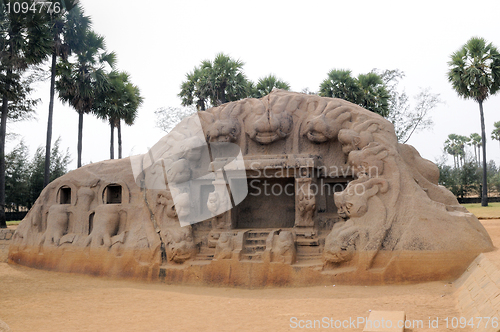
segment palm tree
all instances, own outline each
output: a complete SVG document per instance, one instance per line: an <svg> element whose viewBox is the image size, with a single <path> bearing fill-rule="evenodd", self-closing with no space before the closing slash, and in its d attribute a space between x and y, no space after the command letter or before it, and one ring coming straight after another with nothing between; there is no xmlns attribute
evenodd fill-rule
<svg viewBox="0 0 500 332"><path fill-rule="evenodd" d="M109 121L111 130L110 145L110 159L114 159L114 129L118 128L118 158L122 159L121 119L128 125L132 125L136 119L138 110L143 101L138 87L129 82L129 74L122 72L112 71L108 76L110 84L110 90L100 94L97 98L93 106L94 113L100 118Z"/></svg>
<svg viewBox="0 0 500 332"><path fill-rule="evenodd" d="M186 106L196 104L197 110L199 111L203 111L206 109L208 100L210 99L209 90L207 84L207 80L201 68L195 66L194 71L186 74L186 80L181 85L181 91L178 95L181 99L181 105Z"/></svg>
<svg viewBox="0 0 500 332"><path fill-rule="evenodd" d="M379 114L384 117L388 116L389 110L389 103L390 95L381 77L377 73L371 72L367 74L360 74L357 79L361 90L360 99L358 102L359 105L371 111Z"/></svg>
<svg viewBox="0 0 500 332"><path fill-rule="evenodd" d="M480 135L477 133L472 133L469 138L471 140L470 141L469 145L473 146L475 154L476 163L479 165L480 163L480 148L482 143L481 135ZM477 149L477 153L476 151Z"/></svg>
<svg viewBox="0 0 500 332"><path fill-rule="evenodd" d="M486 143L486 139L483 108L483 102L491 95L495 94L500 89L500 55L497 49L491 43L487 44L483 38L473 37L457 51L452 54L449 63L448 79L459 96L465 99L473 99L479 104L481 128L483 155L483 168L482 195L481 206L488 206L487 187Z"/></svg>
<svg viewBox="0 0 500 332"><path fill-rule="evenodd" d="M494 140L498 140L500 144L500 121L498 121L494 123L494 125L495 129L493 130L491 134L491 138Z"/></svg>
<svg viewBox="0 0 500 332"><path fill-rule="evenodd" d="M91 30L87 30L84 40L84 49L76 53L76 61L72 62L63 60L58 64L58 73L60 77L56 83L56 88L59 93L59 98L64 102L72 106L79 114L77 154L78 152L77 167L81 167L83 123L83 114L91 112L93 104L97 95L110 89L105 67L108 65L113 69L116 58L115 52L106 53L104 45L104 37L98 35Z"/></svg>
<svg viewBox="0 0 500 332"><path fill-rule="evenodd" d="M186 75L186 80L181 85L181 91L178 95L182 101L182 105L188 106L196 103L198 110L205 110L208 100L212 106L217 106L225 103L229 101L235 101L249 96L248 81L242 70L244 63L239 60L235 60L222 53L218 53L213 62L209 60L204 60L199 67L195 67L194 70Z"/></svg>
<svg viewBox="0 0 500 332"><path fill-rule="evenodd" d="M352 77L350 70L340 70L334 69L329 72L327 78L320 84L319 96L328 97L340 98L361 106L371 111L386 117L389 113L389 101L390 95L384 82L381 76L374 72L366 74L361 74L356 78Z"/></svg>
<svg viewBox="0 0 500 332"><path fill-rule="evenodd" d="M51 52L50 37L43 14L37 12L17 13L13 10L7 11L5 5L9 2L11 7L14 1L8 0L4 0L0 5L0 93L2 101L1 109L0 132L0 228L6 228L5 213L5 144L7 121L11 107L10 102L17 100L16 91L22 90L22 73L31 66L36 65L44 61ZM26 1L29 6L33 4L32 0Z"/></svg>
<svg viewBox="0 0 500 332"><path fill-rule="evenodd" d="M359 100L359 96L361 92L358 82L356 78L352 77L350 70L342 70L334 69L327 73L328 77L321 83L319 91L319 95L323 97L327 97L340 98L357 104Z"/></svg>
<svg viewBox="0 0 500 332"><path fill-rule="evenodd" d="M55 91L56 65L57 57L61 57L62 59L66 60L73 50L76 51L81 49L83 45L84 35L90 24L90 18L84 15L82 6L76 6L76 0L67 0L62 2L62 10L58 13L53 12L49 14L49 25L53 38L51 66L50 95L47 129L47 133L45 153L44 187L49 183L50 177L50 169L51 147L52 132L53 114Z"/></svg>
<svg viewBox="0 0 500 332"><path fill-rule="evenodd" d="M455 134L449 134L447 139L444 144L445 144L445 151L449 154L453 156L454 160L454 167L456 168L461 166L460 164L461 156L465 153L464 149L463 136Z"/></svg>
<svg viewBox="0 0 500 332"><path fill-rule="evenodd" d="M211 92L210 97L212 105L217 106L225 103L229 101L235 101L244 98L248 96L248 81L242 70L244 63L240 60L235 60L222 53L218 53L213 62L208 60L202 61L201 67L206 73L208 80L208 86Z"/></svg>
<svg viewBox="0 0 500 332"><path fill-rule="evenodd" d="M250 82L250 89L252 98L260 98L267 95L272 92L273 89L280 89L290 91L290 84L282 80L271 74L265 77L259 79L255 87Z"/></svg>

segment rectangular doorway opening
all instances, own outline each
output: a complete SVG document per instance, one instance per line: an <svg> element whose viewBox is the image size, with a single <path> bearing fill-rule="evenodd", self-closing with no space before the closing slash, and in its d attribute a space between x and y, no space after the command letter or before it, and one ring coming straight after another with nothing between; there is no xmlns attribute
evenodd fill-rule
<svg viewBox="0 0 500 332"><path fill-rule="evenodd" d="M293 228L295 224L295 178L250 178L247 179L248 189L248 194L244 200L236 207L235 222L236 228L242 229L253 228Z"/></svg>

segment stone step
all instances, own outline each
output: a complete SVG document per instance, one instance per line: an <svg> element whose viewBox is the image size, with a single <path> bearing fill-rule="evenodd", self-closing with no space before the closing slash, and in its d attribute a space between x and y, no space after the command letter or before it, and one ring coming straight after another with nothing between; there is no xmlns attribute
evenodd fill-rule
<svg viewBox="0 0 500 332"><path fill-rule="evenodd" d="M245 246L249 246L258 245L264 246L266 245L266 241L258 240L247 240L249 239L245 240Z"/></svg>
<svg viewBox="0 0 500 332"><path fill-rule="evenodd" d="M297 261L312 260L318 260L322 259L322 255L297 255L296 258Z"/></svg>
<svg viewBox="0 0 500 332"><path fill-rule="evenodd" d="M212 255L198 254L195 258L195 260L212 260L214 257L213 253Z"/></svg>
<svg viewBox="0 0 500 332"><path fill-rule="evenodd" d="M246 238L249 239L253 239L257 238L259 239L263 239L265 240L269 234L269 232L257 232L249 231L248 233L247 231Z"/></svg>
<svg viewBox="0 0 500 332"><path fill-rule="evenodd" d="M267 239L267 236L263 237L248 237L247 236L246 241L264 241L264 243Z"/></svg>
<svg viewBox="0 0 500 332"><path fill-rule="evenodd" d="M319 246L309 246L299 245L297 248L297 253L298 255L302 254L306 255L313 254L322 254L321 247Z"/></svg>
<svg viewBox="0 0 500 332"><path fill-rule="evenodd" d="M242 254L241 260L257 261L261 261L262 259L262 253L260 252L258 253L246 253Z"/></svg>
<svg viewBox="0 0 500 332"><path fill-rule="evenodd" d="M251 252L264 251L266 249L266 245L264 244L257 245L257 244L255 245L245 245L244 247L244 251L247 252Z"/></svg>
<svg viewBox="0 0 500 332"><path fill-rule="evenodd" d="M319 246L319 239L317 238L313 238L309 239L305 238L300 238L298 236L296 240L297 246Z"/></svg>

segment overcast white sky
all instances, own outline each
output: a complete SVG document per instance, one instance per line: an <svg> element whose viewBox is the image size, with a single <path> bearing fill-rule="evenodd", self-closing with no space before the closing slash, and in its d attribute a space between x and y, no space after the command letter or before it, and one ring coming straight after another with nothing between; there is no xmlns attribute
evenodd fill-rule
<svg viewBox="0 0 500 332"><path fill-rule="evenodd" d="M118 69L130 73L132 82L139 87L145 100L135 125L131 127L123 127L124 156L145 152L165 134L156 127L155 110L161 107L181 105L177 95L186 74L205 59L213 59L216 53L223 52L245 62L244 71L249 79L256 81L261 77L273 73L290 83L293 91L300 91L305 88L316 91L329 70L336 68L351 69L355 75L368 72L372 69L400 69L407 75L402 84L411 97L419 92L419 87L430 87L433 93L439 93L444 103L433 111L432 118L435 124L431 130L414 134L408 143L414 145L425 158L435 161L442 155L443 144L448 134L453 133L464 135L480 131L479 109L477 103L460 99L452 89L446 78L447 65L450 55L473 36L480 36L500 48L500 1L380 1L255 1L177 1L81 0L87 14L92 17L94 31L105 36L108 49L118 54ZM109 125L87 114L84 119L83 164L109 159ZM7 130L20 134L29 146L31 155L37 147L45 144L49 90L48 83L38 85L36 95L44 101L38 105L38 121L10 124ZM57 101L54 112L54 140L61 135L63 148L68 147L73 159L70 168L76 168L77 112ZM500 93L484 103L486 130L489 139L495 121L500 121ZM500 144L490 139L487 146L488 158L500 164ZM8 152L16 142L9 142L7 148Z"/></svg>

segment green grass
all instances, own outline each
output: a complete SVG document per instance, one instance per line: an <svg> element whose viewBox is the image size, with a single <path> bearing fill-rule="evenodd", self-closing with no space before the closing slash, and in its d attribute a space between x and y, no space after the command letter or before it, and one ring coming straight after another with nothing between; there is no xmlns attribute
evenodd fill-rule
<svg viewBox="0 0 500 332"><path fill-rule="evenodd" d="M8 221L6 222L7 226L14 225L18 225L21 221L22 220L19 220L15 221Z"/></svg>
<svg viewBox="0 0 500 332"><path fill-rule="evenodd" d="M480 203L468 204L461 204L468 210L472 213L478 218L488 218L486 219L495 218L499 218L500 220L500 202L492 202L494 203L489 203L487 207L482 207Z"/></svg>

